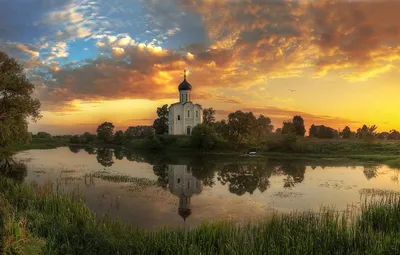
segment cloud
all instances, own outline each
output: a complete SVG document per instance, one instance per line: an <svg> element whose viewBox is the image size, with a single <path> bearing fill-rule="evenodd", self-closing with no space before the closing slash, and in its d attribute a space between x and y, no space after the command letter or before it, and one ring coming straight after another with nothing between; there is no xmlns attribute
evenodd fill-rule
<svg viewBox="0 0 400 255"><path fill-rule="evenodd" d="M309 11L312 15L313 19L312 25L313 29L314 41L321 51L318 57L316 64L317 70L323 74L333 70L340 70L344 72L343 77L348 79L365 80L390 70L394 61L400 59L399 55L400 51L400 21L398 17L400 10L400 1L383 0L381 1L319 1L309 6Z"/></svg>
<svg viewBox="0 0 400 255"><path fill-rule="evenodd" d="M40 68L29 72L36 84L42 85L37 92L41 99L50 104L63 104L74 99L94 100L103 99L144 98L154 100L175 98L177 85L182 81L182 69L187 68L190 72L188 80L193 83L195 96L199 98L241 104L243 99L215 91L228 88L246 92L267 79L277 79L298 76L315 69L315 78L322 77L330 73L337 73L344 79L352 81L366 80L381 75L395 68L400 55L400 22L397 18L397 13L400 9L400 1L324 1L252 0L245 1L203 0L165 0L139 1L143 5L130 8L130 1L122 0L112 4L102 0L90 2L86 1L63 1L59 7L52 5L44 14L37 26L42 28L47 22L49 31L41 42L12 48L25 56L25 64L29 69ZM93 44L90 52L96 52L88 59L70 60L73 49L70 43L75 41ZM132 17L132 12L137 9L148 13ZM274 100L284 100L278 96L262 94ZM123 33L134 27L141 27L133 33Z"/></svg>

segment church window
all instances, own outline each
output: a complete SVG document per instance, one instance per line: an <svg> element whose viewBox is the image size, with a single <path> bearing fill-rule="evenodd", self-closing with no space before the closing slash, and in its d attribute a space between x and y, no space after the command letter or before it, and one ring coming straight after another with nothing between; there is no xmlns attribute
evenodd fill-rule
<svg viewBox="0 0 400 255"><path fill-rule="evenodd" d="M198 111L196 111L196 118L198 118Z"/></svg>
<svg viewBox="0 0 400 255"><path fill-rule="evenodd" d="M180 178L178 178L177 181L178 185L180 182Z"/></svg>
<svg viewBox="0 0 400 255"><path fill-rule="evenodd" d="M188 109L188 113L187 111L188 114L188 117L190 117L190 111Z"/></svg>
<svg viewBox="0 0 400 255"><path fill-rule="evenodd" d="M180 115L179 116L178 114L177 119L180 120Z"/></svg>
<svg viewBox="0 0 400 255"><path fill-rule="evenodd" d="M188 182L188 189L190 189L190 182Z"/></svg>

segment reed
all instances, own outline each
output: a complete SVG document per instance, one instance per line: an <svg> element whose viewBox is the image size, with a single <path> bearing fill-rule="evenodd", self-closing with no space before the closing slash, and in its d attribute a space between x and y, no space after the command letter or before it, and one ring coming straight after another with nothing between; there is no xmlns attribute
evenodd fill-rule
<svg viewBox="0 0 400 255"><path fill-rule="evenodd" d="M310 212L296 212L288 214L278 214L261 221L255 221L244 224L229 221L219 222L205 222L196 228L175 230L166 228L155 231L143 230L118 220L113 220L106 216L96 215L85 206L83 196L78 192L64 193L51 185L23 184L0 177L0 203L5 206L0 208L1 223L0 228L0 246L3 253L21 254L30 245L46 254L155 254L159 253L174 254L397 254L400 249L400 196L395 193L380 193L379 198L364 195L360 214L352 218L348 214L330 210L322 210L318 213ZM13 240L15 245L11 246L9 240Z"/></svg>

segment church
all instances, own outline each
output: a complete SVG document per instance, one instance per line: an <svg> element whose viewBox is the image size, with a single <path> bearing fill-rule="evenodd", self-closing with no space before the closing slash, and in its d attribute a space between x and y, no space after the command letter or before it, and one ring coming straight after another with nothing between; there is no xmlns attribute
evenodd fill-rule
<svg viewBox="0 0 400 255"><path fill-rule="evenodd" d="M200 104L195 104L190 100L192 100L191 93L192 89L192 85L187 81L186 76L186 69L184 72L184 79L182 83L178 86L179 94L179 102L170 105L169 110L169 135L191 135L192 129L198 124L202 123L202 108Z"/></svg>

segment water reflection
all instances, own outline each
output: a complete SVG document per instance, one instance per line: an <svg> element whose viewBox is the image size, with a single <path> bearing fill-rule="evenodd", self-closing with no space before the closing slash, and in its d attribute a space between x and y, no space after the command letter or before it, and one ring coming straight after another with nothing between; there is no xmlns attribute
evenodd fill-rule
<svg viewBox="0 0 400 255"><path fill-rule="evenodd" d="M187 165L168 165L168 183L170 192L179 198L178 214L182 217L184 221L192 214L191 203L191 197L196 194L196 195L200 194L203 189L203 185L201 181L194 177L190 170L188 169Z"/></svg>
<svg viewBox="0 0 400 255"><path fill-rule="evenodd" d="M252 194L257 189L261 192L266 191L270 185L269 179L273 172L273 168L269 167L267 162L259 163L261 162L243 164L239 162L225 165L222 169L218 171L218 180L224 185L228 184L230 192L240 196L246 193Z"/></svg>
<svg viewBox="0 0 400 255"><path fill-rule="evenodd" d="M378 169L376 165L365 165L364 168L363 172L366 178L369 180L373 178L376 178L378 174L377 173L377 169Z"/></svg>
<svg viewBox="0 0 400 255"><path fill-rule="evenodd" d="M259 158L184 155L152 154L119 149L83 147L79 149L75 147L43 151L35 150L22 152L15 156L20 159L28 159L28 176L26 171L15 173L6 172L17 179L37 182L41 184L52 181L62 180L61 185L68 190L83 188L88 207L98 213L107 212L111 215L147 228L155 228L167 225L174 227L184 224L189 227L198 225L204 220L243 219L262 216L270 209L287 212L299 210L319 209L321 205L334 206L340 210L345 209L347 205L359 202L359 189L398 189L399 172L382 165L343 162L335 161L278 160ZM95 177L100 165L106 169L101 170L108 178Z"/></svg>
<svg viewBox="0 0 400 255"><path fill-rule="evenodd" d="M78 146L68 146L69 150L74 153L79 153L80 152L82 148Z"/></svg>
<svg viewBox="0 0 400 255"><path fill-rule="evenodd" d="M101 148L97 149L96 157L98 162L99 163L103 166L106 167L110 167L114 164L113 157L113 150L109 148Z"/></svg>
<svg viewBox="0 0 400 255"><path fill-rule="evenodd" d="M15 161L12 157L12 155L6 154L1 154L0 157L0 175L10 178L19 182L23 182L27 175L27 167L24 163Z"/></svg>

